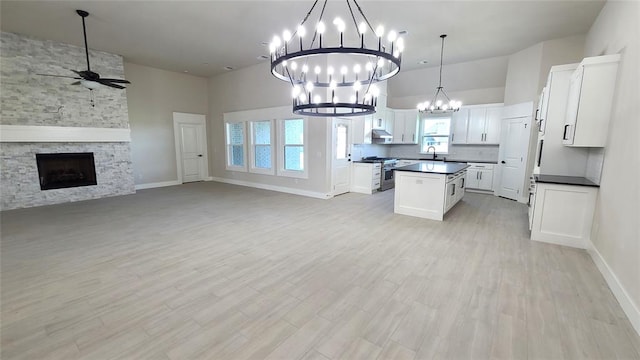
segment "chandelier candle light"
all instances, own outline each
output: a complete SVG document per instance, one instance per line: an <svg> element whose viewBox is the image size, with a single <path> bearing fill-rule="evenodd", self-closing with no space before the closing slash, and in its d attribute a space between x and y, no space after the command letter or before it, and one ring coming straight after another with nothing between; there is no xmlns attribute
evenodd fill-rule
<svg viewBox="0 0 640 360"><path fill-rule="evenodd" d="M404 44L404 40L393 30L385 34L384 26L380 25L374 30L356 0L347 0L348 15L356 32L347 32L347 23L338 16L332 21L333 27L328 27L323 20L328 0L321 7L317 7L319 0L315 0L311 8L293 33L289 30L283 30L282 37L275 35L270 45L271 72L277 78L290 83L292 88L293 113L310 116L355 116L375 113L380 90L374 83L391 78L399 72ZM308 21L311 16L317 17L312 30L308 31ZM355 15L352 6L358 9Z"/></svg>
<svg viewBox="0 0 640 360"><path fill-rule="evenodd" d="M443 52L444 46L444 41L447 35L445 34L439 36L442 39L441 54L439 78L439 83L434 96L431 102L427 101L417 105L417 108L420 112L430 114L439 114L455 112L459 110L462 104L461 101L451 100L444 90L442 83ZM441 93L444 99L438 98Z"/></svg>

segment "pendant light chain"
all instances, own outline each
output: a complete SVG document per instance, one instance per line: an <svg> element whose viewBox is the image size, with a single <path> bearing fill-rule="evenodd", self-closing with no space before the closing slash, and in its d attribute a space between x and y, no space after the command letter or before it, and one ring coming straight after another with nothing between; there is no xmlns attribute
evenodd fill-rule
<svg viewBox="0 0 640 360"><path fill-rule="evenodd" d="M439 82L435 93L431 103L427 101L417 105L418 110L421 112L436 114L440 114L454 112L459 110L461 105L460 101L451 100L442 85L443 60L444 46L445 38L448 36L445 34L440 35L441 41L441 51L439 75ZM446 99L446 103L438 99L439 93Z"/></svg>

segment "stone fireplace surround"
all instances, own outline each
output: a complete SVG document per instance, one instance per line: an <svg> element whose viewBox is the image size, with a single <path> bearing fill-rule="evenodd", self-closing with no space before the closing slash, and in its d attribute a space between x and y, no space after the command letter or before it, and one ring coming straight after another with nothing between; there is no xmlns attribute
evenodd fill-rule
<svg viewBox="0 0 640 360"><path fill-rule="evenodd" d="M101 197L131 194L135 192L129 146L130 137L129 129L112 129L40 126L22 126L0 125L0 177L1 209L5 210L101 198ZM39 180L36 158L36 153L77 153L79 152L90 152L94 154L97 185L59 189L41 190Z"/></svg>
<svg viewBox="0 0 640 360"><path fill-rule="evenodd" d="M92 107L89 102L89 91L81 86L72 86L64 79L34 75L39 73L68 75L69 69L84 69L84 48L66 44L42 40L18 34L2 32L0 38L1 81L0 86L0 170L0 210L5 210L94 199L135 193L135 188L130 149L130 135L126 91L108 88L101 88L94 91L96 106ZM61 189L41 190L39 180L35 153L76 153L93 152L98 185ZM122 56L90 50L92 69L106 77L125 77Z"/></svg>

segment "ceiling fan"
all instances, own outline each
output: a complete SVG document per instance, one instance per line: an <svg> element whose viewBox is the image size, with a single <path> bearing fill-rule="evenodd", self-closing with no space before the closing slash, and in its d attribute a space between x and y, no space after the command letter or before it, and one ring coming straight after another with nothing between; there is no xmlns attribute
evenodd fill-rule
<svg viewBox="0 0 640 360"><path fill-rule="evenodd" d="M86 11L82 10L76 10L77 14L82 17L82 21L84 38L85 50L87 65L87 70L82 71L70 70L78 76L69 76L46 74L37 74L37 75L57 77L70 78L78 80L70 85L82 85L90 90L96 89L101 85L119 89L125 89L125 87L118 84L130 84L130 81L122 79L101 78L98 73L91 71L90 65L85 22L85 18L90 14Z"/></svg>

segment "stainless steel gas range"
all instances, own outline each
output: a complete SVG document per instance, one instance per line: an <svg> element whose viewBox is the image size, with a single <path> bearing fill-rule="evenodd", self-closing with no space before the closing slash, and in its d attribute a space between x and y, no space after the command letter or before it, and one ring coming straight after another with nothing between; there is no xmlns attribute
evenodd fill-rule
<svg viewBox="0 0 640 360"><path fill-rule="evenodd" d="M381 172L380 191L388 190L389 189L394 188L395 184L394 175L394 170L397 164L398 159L394 158L384 158L378 157L372 156L374 157L366 157L362 158L362 162L369 163L381 163Z"/></svg>

